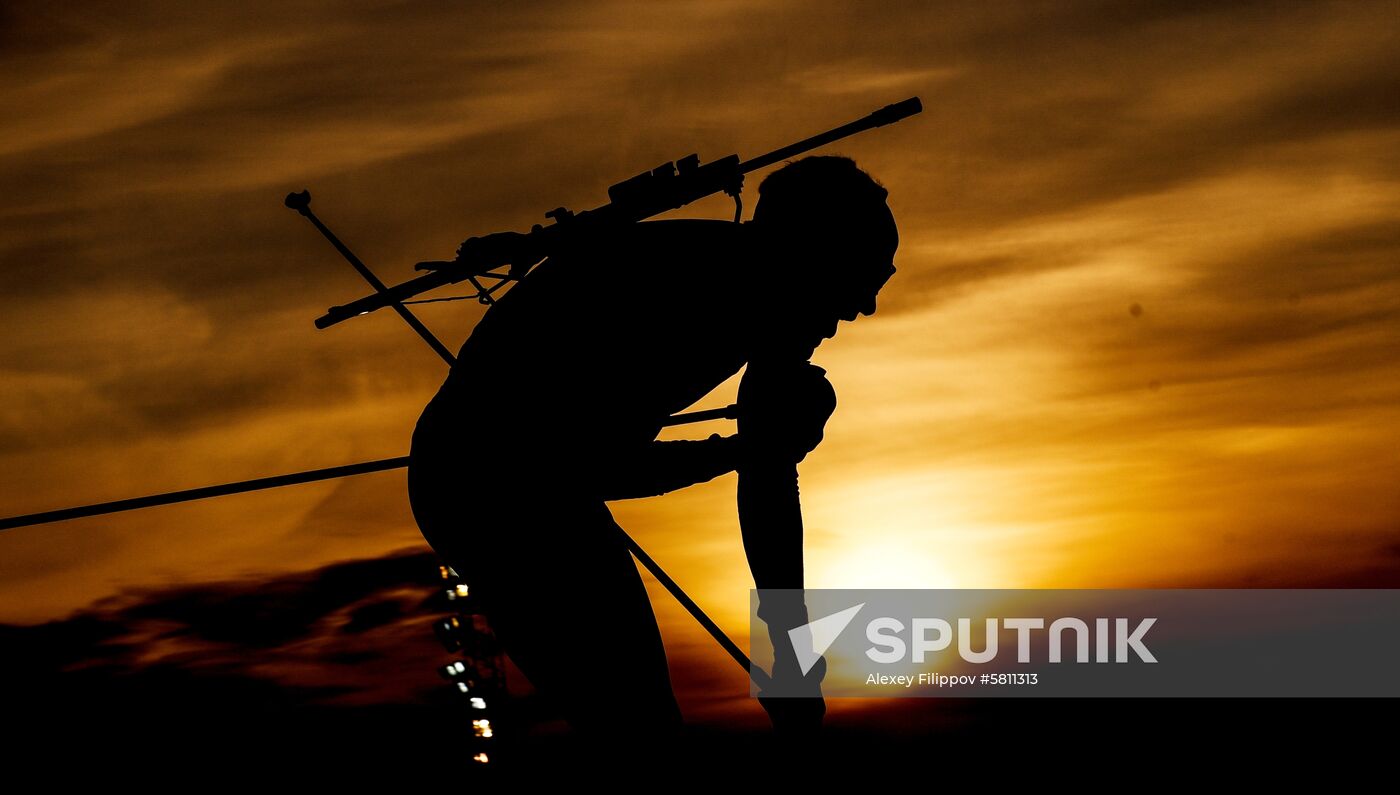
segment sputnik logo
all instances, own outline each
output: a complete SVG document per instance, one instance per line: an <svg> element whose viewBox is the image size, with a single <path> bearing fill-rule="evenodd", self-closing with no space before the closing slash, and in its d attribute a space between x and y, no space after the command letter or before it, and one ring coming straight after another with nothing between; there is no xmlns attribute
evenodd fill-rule
<svg viewBox="0 0 1400 795"><path fill-rule="evenodd" d="M804 677L851 622L866 603L859 604L792 629L788 633L796 657Z"/></svg>

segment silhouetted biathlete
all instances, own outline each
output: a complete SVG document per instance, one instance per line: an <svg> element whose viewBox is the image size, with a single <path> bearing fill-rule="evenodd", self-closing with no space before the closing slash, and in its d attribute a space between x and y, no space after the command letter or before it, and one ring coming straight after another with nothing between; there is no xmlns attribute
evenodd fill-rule
<svg viewBox="0 0 1400 795"><path fill-rule="evenodd" d="M683 721L671 685L665 653L647 593L605 501L658 495L737 470L739 518L748 562L758 589L803 588L803 533L796 466L820 441L836 400L824 371L808 362L818 344L837 333L838 322L874 313L877 293L893 273L898 233L882 187L846 157L808 157L777 169L762 182L752 222L679 220L642 222L544 261L490 309L465 342L447 380L422 414L413 437L409 470L410 502L425 539L464 577L508 654L540 693L552 698L574 729L596 737L656 739L677 731ZM737 433L693 441L658 441L664 419L688 407L747 365L739 387ZM819 727L825 708L818 685L824 666L808 675L813 697L760 699L779 731L801 732ZM799 597L784 605L768 599L759 610L776 640L809 618ZM790 652L779 643L776 677L801 677Z"/></svg>

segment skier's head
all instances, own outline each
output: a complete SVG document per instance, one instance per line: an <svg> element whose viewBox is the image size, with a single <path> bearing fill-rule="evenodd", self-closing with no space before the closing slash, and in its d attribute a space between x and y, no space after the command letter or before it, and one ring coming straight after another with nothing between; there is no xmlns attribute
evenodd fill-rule
<svg viewBox="0 0 1400 795"><path fill-rule="evenodd" d="M752 223L765 240L763 270L775 278L769 281L782 305L772 307L779 313L775 324L787 328L801 345L814 347L835 334L838 322L875 313L877 293L894 272L893 257L898 244L897 226L886 202L887 190L847 157L817 156L797 160L770 174L759 186L759 197Z"/></svg>

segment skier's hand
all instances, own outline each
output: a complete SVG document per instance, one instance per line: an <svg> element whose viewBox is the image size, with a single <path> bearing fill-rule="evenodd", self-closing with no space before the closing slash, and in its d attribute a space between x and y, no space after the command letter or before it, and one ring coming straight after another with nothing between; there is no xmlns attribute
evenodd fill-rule
<svg viewBox="0 0 1400 795"><path fill-rule="evenodd" d="M808 642L792 636L792 630L809 623L809 616L802 589L778 589L762 592L757 616L767 625L774 652L774 660L770 677L763 685L758 697L761 705L767 711L777 733L792 736L807 735L819 730L825 711L820 684L826 674L826 658L819 656L804 674L793 644Z"/></svg>
<svg viewBox="0 0 1400 795"><path fill-rule="evenodd" d="M820 730L826 709L825 702L821 695L820 682L825 674L826 662L824 657L819 657L808 673L803 676L794 664L790 669L783 663L776 664L769 692L774 694L765 696L762 690L758 696L759 703L769 715L776 734L788 737L801 737L813 735Z"/></svg>

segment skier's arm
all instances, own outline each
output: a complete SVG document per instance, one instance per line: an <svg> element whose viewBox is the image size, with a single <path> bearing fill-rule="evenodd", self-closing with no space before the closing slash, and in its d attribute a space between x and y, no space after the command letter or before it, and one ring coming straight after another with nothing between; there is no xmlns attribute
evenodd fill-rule
<svg viewBox="0 0 1400 795"><path fill-rule="evenodd" d="M803 525L799 495L797 464L822 441L825 422L835 408L835 394L821 369L806 362L751 363L739 391L739 434L746 442L739 470L738 511L746 553L759 595L758 617L765 622L774 650L771 685L765 685L759 699L779 732L807 732L818 726L826 709L818 686L824 674L824 660L818 659L812 670L801 669L789 630L809 622L804 598Z"/></svg>
<svg viewBox="0 0 1400 795"><path fill-rule="evenodd" d="M787 458L765 455L760 451L739 467L737 503L741 532L746 555L757 590L798 589L792 600L784 600L785 594L766 594L758 615L772 626L775 621L793 626L805 623L805 610L800 599L800 591L804 586L803 549L803 527L796 463Z"/></svg>
<svg viewBox="0 0 1400 795"><path fill-rule="evenodd" d="M821 368L805 362L752 362L739 387L739 437L745 441L739 472L738 510L746 552L757 589L803 589L803 527L799 496L797 464L822 441L825 423L835 407L835 395Z"/></svg>

